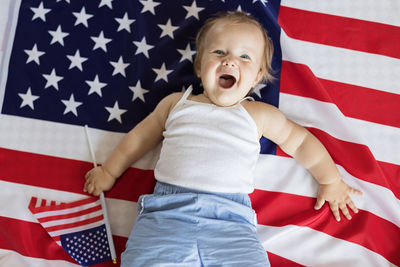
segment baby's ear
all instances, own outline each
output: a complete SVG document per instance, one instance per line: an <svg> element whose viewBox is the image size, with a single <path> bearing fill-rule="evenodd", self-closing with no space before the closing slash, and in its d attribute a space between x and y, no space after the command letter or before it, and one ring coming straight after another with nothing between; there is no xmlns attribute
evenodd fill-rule
<svg viewBox="0 0 400 267"><path fill-rule="evenodd" d="M201 74L200 76L201 72L201 67L200 62L199 60L195 60L194 65L194 70L196 77L200 78Z"/></svg>
<svg viewBox="0 0 400 267"><path fill-rule="evenodd" d="M259 84L262 80L263 76L262 69L260 69L257 75L253 85L253 88Z"/></svg>

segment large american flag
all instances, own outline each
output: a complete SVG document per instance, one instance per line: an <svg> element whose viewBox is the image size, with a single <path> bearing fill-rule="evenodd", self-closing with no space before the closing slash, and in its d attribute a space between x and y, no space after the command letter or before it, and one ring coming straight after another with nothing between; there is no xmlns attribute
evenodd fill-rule
<svg viewBox="0 0 400 267"><path fill-rule="evenodd" d="M321 140L331 154L346 182L365 194L352 198L361 211L349 221L336 222L327 205L320 211L313 210L318 186L308 172L269 141L261 139L262 148L255 175L256 189L251 195L253 206L258 215L258 233L273 266L400 266L400 2L396 0L321 0L317 1L305 0L182 0L178 1L156 0L2 0L0 4L1 56L0 99L0 266L71 266L76 263L50 237L28 210L29 198L33 197L70 202L88 197L83 193L84 175L92 166L83 128L85 124L89 125L97 160L101 163L126 132L146 116L165 95L186 89L191 83L198 92L200 83L193 74L192 65L195 50L194 39L197 30L210 15L219 11L240 9L257 17L267 29L275 47L274 66L276 80L273 84L256 86L254 98L277 106L292 120L306 127ZM122 252L135 220L138 195L151 192L155 183L153 170L158 148L133 165L106 195L106 199L113 237L118 256Z"/></svg>

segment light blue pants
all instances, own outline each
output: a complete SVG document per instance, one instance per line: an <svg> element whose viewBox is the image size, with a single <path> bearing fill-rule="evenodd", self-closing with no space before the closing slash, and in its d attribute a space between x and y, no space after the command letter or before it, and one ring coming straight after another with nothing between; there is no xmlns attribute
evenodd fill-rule
<svg viewBox="0 0 400 267"><path fill-rule="evenodd" d="M255 219L255 214L251 206L250 200L247 194L224 194L203 192L158 182L153 194L140 196L138 203L138 217L126 245L126 250L122 253L122 267L149 267L153 266L168 267L232 266L243 267L261 267L270 266L267 255L256 234Z"/></svg>

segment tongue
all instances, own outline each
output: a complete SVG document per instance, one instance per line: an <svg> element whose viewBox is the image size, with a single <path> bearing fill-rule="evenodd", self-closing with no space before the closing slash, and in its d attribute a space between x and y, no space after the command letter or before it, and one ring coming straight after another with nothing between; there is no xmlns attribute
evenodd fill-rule
<svg viewBox="0 0 400 267"><path fill-rule="evenodd" d="M230 76L221 76L219 79L219 85L223 88L231 88L235 82L234 78Z"/></svg>

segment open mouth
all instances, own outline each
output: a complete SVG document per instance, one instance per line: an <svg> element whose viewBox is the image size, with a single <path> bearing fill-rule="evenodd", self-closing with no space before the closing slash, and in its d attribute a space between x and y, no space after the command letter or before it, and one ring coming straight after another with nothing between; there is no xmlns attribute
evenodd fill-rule
<svg viewBox="0 0 400 267"><path fill-rule="evenodd" d="M232 87L236 82L236 78L233 76L228 74L224 74L220 76L219 75L218 82L219 86L225 89L228 89Z"/></svg>

